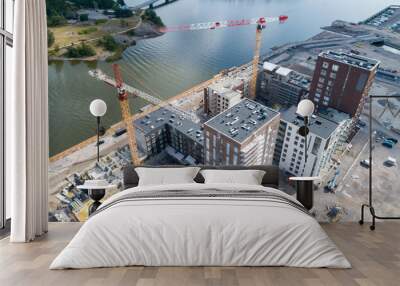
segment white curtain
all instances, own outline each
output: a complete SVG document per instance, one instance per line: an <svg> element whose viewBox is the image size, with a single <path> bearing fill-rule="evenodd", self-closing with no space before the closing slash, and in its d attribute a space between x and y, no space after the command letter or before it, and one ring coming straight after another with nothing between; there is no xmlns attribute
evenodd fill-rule
<svg viewBox="0 0 400 286"><path fill-rule="evenodd" d="M32 240L46 232L48 228L48 82L47 49L47 29L45 0L16 0L15 4L14 35L14 53L13 92L6 100L6 186L11 192L11 233L10 242L27 242Z"/></svg>

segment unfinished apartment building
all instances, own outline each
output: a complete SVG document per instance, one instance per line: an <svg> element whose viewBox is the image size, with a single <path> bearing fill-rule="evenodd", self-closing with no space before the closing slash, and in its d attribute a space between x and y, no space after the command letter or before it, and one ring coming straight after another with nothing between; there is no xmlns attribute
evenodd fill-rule
<svg viewBox="0 0 400 286"><path fill-rule="evenodd" d="M204 89L204 113L211 117L217 115L222 112L230 108L239 102L240 102L243 96L243 84L242 80L236 79L231 79L229 78L215 83Z"/></svg>
<svg viewBox="0 0 400 286"><path fill-rule="evenodd" d="M311 78L305 75L284 67L268 62L264 62L263 66L263 70L260 76L259 91L257 95L257 100L269 106L277 106L285 108L289 108L290 106L297 105L301 98L305 97L309 91L311 82Z"/></svg>

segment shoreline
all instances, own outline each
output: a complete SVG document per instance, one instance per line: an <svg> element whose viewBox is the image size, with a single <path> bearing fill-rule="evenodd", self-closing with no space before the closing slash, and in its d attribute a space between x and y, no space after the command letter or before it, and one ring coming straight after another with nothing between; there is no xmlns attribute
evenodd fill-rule
<svg viewBox="0 0 400 286"><path fill-rule="evenodd" d="M98 47L98 49L94 48L96 51L96 55L88 57L74 58L69 58L64 56L60 56L48 55L48 61L78 61L85 62L106 61L113 62L120 59L125 50L133 46L136 46L138 42L143 40L155 38L164 35L164 33L159 31L159 27L150 22L146 21L140 21L140 24L133 28L127 30L122 33L109 34L114 38L118 44L118 48L114 51L108 51L101 47ZM89 43L94 41L96 39L88 39L80 43ZM136 32L133 36L127 34L131 31ZM62 48L59 50L64 50L67 48ZM109 60L109 58L113 58Z"/></svg>

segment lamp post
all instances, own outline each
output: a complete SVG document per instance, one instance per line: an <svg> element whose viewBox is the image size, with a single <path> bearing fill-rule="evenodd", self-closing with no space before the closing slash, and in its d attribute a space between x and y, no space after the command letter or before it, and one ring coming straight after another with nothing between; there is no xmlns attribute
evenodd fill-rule
<svg viewBox="0 0 400 286"><path fill-rule="evenodd" d="M314 181L318 179L317 177L292 177L288 179L296 182L297 188L297 192L296 196L297 200L303 204L308 210L312 209L313 205L313 185ZM303 169L303 176L305 171L308 156L307 153L308 145L307 138L309 131L309 117L313 115L314 109L314 105L312 101L306 99L301 101L298 105L296 113L304 118L304 126L299 128L298 133L305 138L305 142L304 151L305 161Z"/></svg>
<svg viewBox="0 0 400 286"><path fill-rule="evenodd" d="M96 117L97 121L97 162L99 162L99 157L100 157L99 153L99 149L100 143L99 144L100 134L100 122L101 117L105 114L107 110L107 106L105 102L103 100L99 99L96 99L92 101L89 108L92 115Z"/></svg>
<svg viewBox="0 0 400 286"><path fill-rule="evenodd" d="M305 161L304 168L306 167L307 159L308 158L307 151L308 146L307 143L307 136L309 132L309 127L308 129L309 123L309 117L312 116L315 107L312 101L307 99L301 100L298 105L296 113L303 117L304 119L304 126L300 127L299 130L299 134L305 138L305 148L304 146Z"/></svg>

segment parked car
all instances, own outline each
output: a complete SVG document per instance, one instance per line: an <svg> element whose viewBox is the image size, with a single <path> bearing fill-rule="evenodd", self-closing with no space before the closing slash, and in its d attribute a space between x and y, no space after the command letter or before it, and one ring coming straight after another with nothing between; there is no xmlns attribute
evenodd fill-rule
<svg viewBox="0 0 400 286"><path fill-rule="evenodd" d="M359 126L364 127L367 125L364 121L360 120L359 119L358 124Z"/></svg>
<svg viewBox="0 0 400 286"><path fill-rule="evenodd" d="M384 160L384 165L388 167L392 167L397 165L397 160L394 158L389 156L385 162Z"/></svg>
<svg viewBox="0 0 400 286"><path fill-rule="evenodd" d="M366 168L369 168L370 167L370 163L368 159L365 159L360 161L360 165Z"/></svg>
<svg viewBox="0 0 400 286"><path fill-rule="evenodd" d="M388 148L393 148L393 147L395 143L393 141L385 139L382 143L382 145Z"/></svg>
<svg viewBox="0 0 400 286"><path fill-rule="evenodd" d="M398 140L394 138L387 138L387 140L389 140L393 142L395 144L399 143L398 142Z"/></svg>

